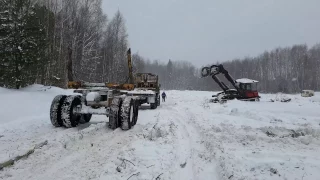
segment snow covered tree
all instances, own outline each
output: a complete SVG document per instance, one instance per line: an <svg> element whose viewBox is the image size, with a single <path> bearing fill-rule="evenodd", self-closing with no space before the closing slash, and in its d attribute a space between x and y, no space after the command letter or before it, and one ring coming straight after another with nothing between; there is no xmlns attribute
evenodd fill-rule
<svg viewBox="0 0 320 180"><path fill-rule="evenodd" d="M12 0L7 2L2 6L1 15L1 22L0 37L1 41L0 45L1 53L3 56L0 61L1 71L0 78L3 85L12 88L14 87L18 89L22 86L25 86L32 82L35 78L31 71L41 61L41 57L46 47L46 41L44 28L39 19L36 12L36 7L33 6L30 0Z"/></svg>
<svg viewBox="0 0 320 180"><path fill-rule="evenodd" d="M165 86L166 84L168 88L172 88L173 86L172 82L173 72L173 64L171 60L170 59L167 65L167 71L165 79L166 83L165 81Z"/></svg>
<svg viewBox="0 0 320 180"><path fill-rule="evenodd" d="M137 73L142 72L144 71L145 63L145 61L142 56L141 56L137 53L136 53L132 55L133 71L133 73Z"/></svg>
<svg viewBox="0 0 320 180"><path fill-rule="evenodd" d="M14 26L13 19L10 12L13 8L11 4L10 5L9 0L5 0L0 2L0 52L1 56L0 61L0 85L3 86L7 86L8 84L12 84L14 83L13 78L10 77L14 74L14 70L10 69L13 65L11 59L12 59L12 55L13 47L11 46L13 39L13 34Z"/></svg>
<svg viewBox="0 0 320 180"><path fill-rule="evenodd" d="M54 56L55 52L53 46L54 48L54 24L55 20L54 13L47 8L47 7L43 5L35 4L34 8L35 14L37 18L35 23L39 23L39 28L41 31L41 36L38 36L37 40L39 57L40 57L40 62L37 63L37 68L32 68L37 70L33 73L33 77L34 75L36 79L36 82L41 84L45 84L48 71L50 67L50 63L54 60Z"/></svg>
<svg viewBox="0 0 320 180"><path fill-rule="evenodd" d="M106 81L113 82L125 82L128 76L128 69L126 53L128 49L128 35L126 29L124 18L120 12L118 11L108 25L105 33L103 37L104 37L102 52L103 52L103 57L104 75L105 73L107 78Z"/></svg>

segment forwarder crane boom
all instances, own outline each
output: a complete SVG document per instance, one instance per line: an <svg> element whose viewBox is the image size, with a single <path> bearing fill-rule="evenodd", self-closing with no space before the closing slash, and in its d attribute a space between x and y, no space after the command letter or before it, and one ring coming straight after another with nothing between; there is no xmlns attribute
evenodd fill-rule
<svg viewBox="0 0 320 180"><path fill-rule="evenodd" d="M234 86L237 91L239 91L239 87L236 84L236 82L229 73L223 66L222 64L219 65L213 65L209 68L210 67L204 67L202 70L202 77L206 77L210 75L211 75L214 80L222 89L225 93L228 89L229 91L229 87L222 82L216 75L223 74L230 83Z"/></svg>
<svg viewBox="0 0 320 180"><path fill-rule="evenodd" d="M224 68L222 64L218 65L213 65L209 67L206 67L202 68L201 75L202 77L206 77L211 76L213 79L220 87L223 91L223 93L217 93L219 94L212 96L214 97L218 97L213 101L222 101L234 99L244 100L255 101L259 100L260 96L258 95L257 86L258 81L253 80L249 79L242 79L234 80L227 70ZM231 89L216 76L220 74L223 74L225 77L232 85L235 89Z"/></svg>

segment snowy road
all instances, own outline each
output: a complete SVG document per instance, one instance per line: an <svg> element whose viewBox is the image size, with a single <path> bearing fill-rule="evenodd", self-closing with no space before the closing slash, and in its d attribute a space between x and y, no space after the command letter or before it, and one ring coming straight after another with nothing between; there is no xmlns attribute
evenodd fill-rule
<svg viewBox="0 0 320 180"><path fill-rule="evenodd" d="M316 98L302 98L297 95L291 96L292 101L288 103L274 102L268 102L269 98L275 97L275 95L261 95L265 98L260 102L246 102L232 101L226 104L213 104L206 101L213 94L209 92L167 91L168 100L155 110L151 110L147 107L141 107L137 124L131 131L123 131L119 129L113 131L107 128L107 117L101 116L94 116L91 122L72 129L53 128L49 119L49 109L51 101L56 94L71 92L55 88L47 89L39 85L19 91L0 89L0 100L10 102L0 108L0 163L13 157L24 153L41 142L48 141L47 145L37 150L27 158L20 160L10 167L0 170L0 179L30 179L34 180L51 179L97 179L134 180L169 179L173 180L232 179L320 179L320 161L318 150L320 146L320 115L319 111L320 101Z"/></svg>

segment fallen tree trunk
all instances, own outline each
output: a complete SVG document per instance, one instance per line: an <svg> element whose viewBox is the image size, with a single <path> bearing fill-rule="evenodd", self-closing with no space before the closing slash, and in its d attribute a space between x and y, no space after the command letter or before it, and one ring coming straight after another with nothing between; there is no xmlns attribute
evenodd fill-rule
<svg viewBox="0 0 320 180"><path fill-rule="evenodd" d="M6 167L8 167L14 165L15 162L21 159L26 158L33 153L37 149L39 149L44 146L48 144L48 143L47 139L46 141L40 143L36 145L35 146L35 147L27 151L27 152L22 155L17 156L12 159L8 160L4 162L0 163L0 170L1 170Z"/></svg>

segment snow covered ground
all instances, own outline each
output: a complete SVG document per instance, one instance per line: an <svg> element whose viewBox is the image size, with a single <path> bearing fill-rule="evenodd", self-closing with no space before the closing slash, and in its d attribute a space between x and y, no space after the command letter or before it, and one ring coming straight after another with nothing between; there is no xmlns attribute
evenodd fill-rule
<svg viewBox="0 0 320 180"><path fill-rule="evenodd" d="M35 85L21 90L14 90L0 89L0 163L24 153L38 144L47 141L47 145L35 150L30 156L17 162L13 166L0 170L0 179L17 180L25 179L40 180L66 179L133 180L179 180L225 179L236 180L266 179L311 180L320 179L320 158L318 154L320 145L320 94L316 93L316 97L304 98L297 95L285 95L291 98L291 102L285 103L277 101L271 103L269 99L277 99L277 94L262 94L261 102L253 102L231 101L225 104L216 104L207 102L213 92L181 91L167 91L168 100L155 110L151 110L146 106L141 107L137 124L134 128L128 131L117 130L113 131L107 128L107 116L93 116L91 122L72 129L54 128L51 124L49 118L49 110L52 99L58 94L71 94L73 91Z"/></svg>

